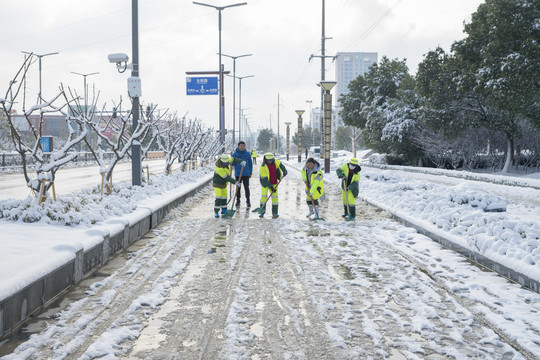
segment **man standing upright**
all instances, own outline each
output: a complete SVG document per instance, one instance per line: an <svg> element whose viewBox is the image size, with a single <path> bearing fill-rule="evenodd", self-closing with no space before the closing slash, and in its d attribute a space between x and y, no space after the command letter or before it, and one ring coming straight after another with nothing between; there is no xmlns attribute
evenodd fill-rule
<svg viewBox="0 0 540 360"><path fill-rule="evenodd" d="M251 207L250 201L250 197L249 180L252 175L253 165L251 155L246 149L246 144L242 141L238 142L238 147L234 153L232 154L233 158L238 158L246 162L246 164L243 170L241 180L240 178L240 174L242 167L238 164L235 165L235 176L236 180L243 184L245 192L246 202L247 208ZM236 207L240 206L241 193L241 189L237 192Z"/></svg>

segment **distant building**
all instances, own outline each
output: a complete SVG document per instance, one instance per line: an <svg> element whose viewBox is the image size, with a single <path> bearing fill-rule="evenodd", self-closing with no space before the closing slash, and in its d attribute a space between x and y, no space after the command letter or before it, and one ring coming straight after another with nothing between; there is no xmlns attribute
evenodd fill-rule
<svg viewBox="0 0 540 360"><path fill-rule="evenodd" d="M374 52L338 52L336 60L336 82L337 80L335 95L337 101L341 95L347 94L349 92L348 87L349 83L360 75L362 75L369 71L370 67L378 62L378 53Z"/></svg>
<svg viewBox="0 0 540 360"><path fill-rule="evenodd" d="M341 109L339 101L340 97L349 93L348 87L351 81L368 72L370 67L378 62L378 53L374 52L338 52L336 60L336 69L335 74L337 83L335 93L335 100L334 100L336 115L335 124L333 120L333 128L337 128L344 125L339 113Z"/></svg>

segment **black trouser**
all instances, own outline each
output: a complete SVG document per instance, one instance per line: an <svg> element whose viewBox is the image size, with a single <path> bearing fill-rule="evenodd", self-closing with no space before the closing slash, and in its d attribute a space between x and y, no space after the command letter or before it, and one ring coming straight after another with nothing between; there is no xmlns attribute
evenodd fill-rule
<svg viewBox="0 0 540 360"><path fill-rule="evenodd" d="M249 204L250 204L250 198L249 179L250 179L249 176L243 176L241 180L242 186L245 190L246 203ZM237 203L239 203L241 198L241 190L240 188L237 194ZM237 176L235 177L237 181L239 180L239 176Z"/></svg>

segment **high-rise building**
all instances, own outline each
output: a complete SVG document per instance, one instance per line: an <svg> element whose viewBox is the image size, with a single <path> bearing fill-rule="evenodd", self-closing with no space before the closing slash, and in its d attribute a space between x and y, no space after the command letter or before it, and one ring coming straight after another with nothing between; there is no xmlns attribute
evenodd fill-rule
<svg viewBox="0 0 540 360"><path fill-rule="evenodd" d="M370 67L378 62L378 53L374 52L337 52L336 67L335 73L337 84L336 83L335 98L336 109L339 114L340 108L339 98L343 95L347 95L349 91L348 87L350 82L355 79L360 75L362 75L368 72ZM336 129L343 125L341 118L337 115L335 127Z"/></svg>
<svg viewBox="0 0 540 360"><path fill-rule="evenodd" d="M360 75L365 74L373 64L376 64L378 60L378 53L374 52L338 52L336 62L336 81L337 81L335 94L337 98L342 95L348 93L348 87L349 83Z"/></svg>

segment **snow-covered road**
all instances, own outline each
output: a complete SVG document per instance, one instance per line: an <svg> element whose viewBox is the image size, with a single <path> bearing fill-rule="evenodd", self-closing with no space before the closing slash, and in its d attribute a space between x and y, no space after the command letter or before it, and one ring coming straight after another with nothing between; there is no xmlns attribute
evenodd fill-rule
<svg viewBox="0 0 540 360"><path fill-rule="evenodd" d="M323 207L324 222L307 221L304 216L307 209L298 172L291 170L280 187L280 219L262 219L242 206L231 220L212 218L213 192L210 187L171 213L167 221L75 288L59 306L50 310L28 325L25 334L34 334L14 350L15 338L0 348L2 359L280 359L536 359L540 357L540 296L476 266L418 233L390 219L389 215L365 204L359 204L357 222L342 222L339 190L331 184L327 186L328 201ZM257 204L260 185L252 180L252 204Z"/></svg>
<svg viewBox="0 0 540 360"><path fill-rule="evenodd" d="M101 184L101 177L98 166L89 166L85 167L80 167L60 168L56 174L55 184L56 194L69 194L85 188L96 186ZM30 189L26 186L23 172L10 174L0 173L0 200L11 198L18 199L23 199L31 194ZM113 182L121 182L131 180L131 161L117 164L113 173ZM143 169L146 175L146 165L149 165L150 174L156 174L164 171L165 162L162 158L155 160L148 160L143 163ZM36 176L32 172L31 176ZM179 166L175 163L175 167Z"/></svg>

